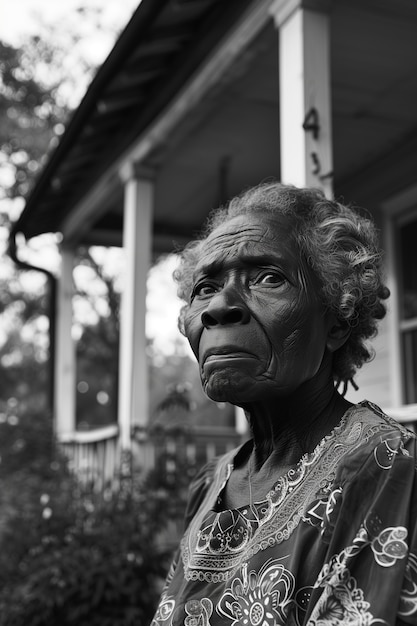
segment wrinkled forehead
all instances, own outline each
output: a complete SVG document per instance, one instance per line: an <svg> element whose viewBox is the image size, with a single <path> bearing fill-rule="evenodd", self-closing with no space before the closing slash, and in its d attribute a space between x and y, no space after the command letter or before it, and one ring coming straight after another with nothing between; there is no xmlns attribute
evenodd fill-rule
<svg viewBox="0 0 417 626"><path fill-rule="evenodd" d="M261 215L246 215L232 218L218 227L202 242L197 267L208 265L212 263L220 263L244 255L248 256L253 255L290 256L295 261L300 262L300 252L294 237L292 225L289 219L284 217L265 217Z"/></svg>

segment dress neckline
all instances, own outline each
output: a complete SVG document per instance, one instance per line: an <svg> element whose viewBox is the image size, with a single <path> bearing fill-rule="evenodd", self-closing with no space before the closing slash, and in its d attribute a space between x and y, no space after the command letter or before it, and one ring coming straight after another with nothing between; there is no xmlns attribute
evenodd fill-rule
<svg viewBox="0 0 417 626"><path fill-rule="evenodd" d="M307 467L313 463L315 459L319 456L330 440L337 436L346 428L350 415L360 408L365 408L371 404L366 399L356 404L353 404L344 412L339 421L316 445L313 451L304 453L298 461L294 464L282 475L276 480L268 491L264 499L255 501L251 504L256 508L264 506L268 500L276 491L291 488L291 485L297 483L300 477L304 475ZM222 506L224 492L228 481L235 467L236 460L243 452L247 447L249 454L253 451L253 439L249 439L240 446L235 452L232 459L227 464L224 478L219 489L212 512L219 513L234 511L246 515L250 507L250 502L237 508L227 508Z"/></svg>

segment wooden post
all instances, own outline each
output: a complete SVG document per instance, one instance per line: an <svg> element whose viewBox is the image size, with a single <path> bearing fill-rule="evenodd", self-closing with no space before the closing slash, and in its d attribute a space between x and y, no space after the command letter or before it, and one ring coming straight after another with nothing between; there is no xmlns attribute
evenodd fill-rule
<svg viewBox="0 0 417 626"><path fill-rule="evenodd" d="M74 251L63 247L61 251L61 274L58 282L57 299L56 338L55 336L56 348L55 375L56 387L55 393L54 422L55 431L58 441L76 430L76 358L75 343L72 336L72 330L73 310L72 306L73 290L73 273Z"/></svg>
<svg viewBox="0 0 417 626"><path fill-rule="evenodd" d="M242 436L248 434L249 430L248 420L247 419L244 411L241 407L235 406L234 414L235 420L235 429L238 434Z"/></svg>
<svg viewBox="0 0 417 626"><path fill-rule="evenodd" d="M121 303L119 369L119 398L118 415L121 448L125 451L131 451L131 434L133 426L144 428L148 422L148 376L146 352L146 336L145 331L147 278L151 257L151 246L154 186L150 173L136 168L130 164L119 172L125 186L123 237L123 245L125 253L125 268L124 285Z"/></svg>
<svg viewBox="0 0 417 626"><path fill-rule="evenodd" d="M328 198L332 196L333 159L332 154L330 67L330 27L328 13L330 2L323 0L276 0L271 7L271 12L279 29L280 114L281 181L299 186L312 186L321 188Z"/></svg>

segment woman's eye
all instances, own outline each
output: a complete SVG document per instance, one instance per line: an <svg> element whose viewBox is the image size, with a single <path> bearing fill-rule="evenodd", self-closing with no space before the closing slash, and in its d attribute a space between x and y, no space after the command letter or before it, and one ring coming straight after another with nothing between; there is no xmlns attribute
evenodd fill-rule
<svg viewBox="0 0 417 626"><path fill-rule="evenodd" d="M196 285L193 290L192 297L200 297L209 296L215 293L216 289L215 285L211 283L205 282L203 282Z"/></svg>
<svg viewBox="0 0 417 626"><path fill-rule="evenodd" d="M256 278L255 284L259 285L279 285L283 283L286 279L280 273L272 271L268 271L260 273Z"/></svg>

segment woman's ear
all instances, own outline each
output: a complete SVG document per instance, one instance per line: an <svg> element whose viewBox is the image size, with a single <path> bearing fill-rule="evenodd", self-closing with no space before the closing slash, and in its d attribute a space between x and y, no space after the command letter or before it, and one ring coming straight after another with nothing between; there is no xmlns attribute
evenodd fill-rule
<svg viewBox="0 0 417 626"><path fill-rule="evenodd" d="M336 352L339 348L343 346L348 339L350 335L351 329L348 323L344 321L339 320L333 316L332 322L329 329L327 337L326 346L328 350L332 353Z"/></svg>

